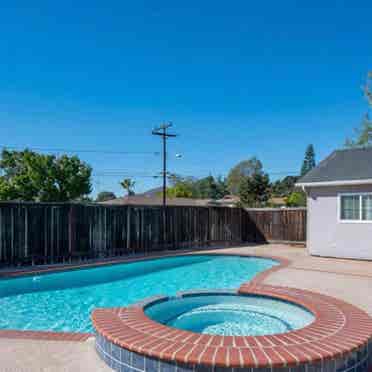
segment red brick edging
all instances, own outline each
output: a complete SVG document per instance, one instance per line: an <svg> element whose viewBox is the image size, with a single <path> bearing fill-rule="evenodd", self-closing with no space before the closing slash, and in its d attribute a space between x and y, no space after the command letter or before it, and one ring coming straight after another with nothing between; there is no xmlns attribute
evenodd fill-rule
<svg viewBox="0 0 372 372"><path fill-rule="evenodd" d="M359 349L368 343L372 336L372 319L366 313L354 306L331 297L304 290L247 283L240 288L239 293L268 296L300 304L310 310L315 316L315 321L309 325L301 329L281 334L261 336L218 336L194 333L169 327L154 321L146 316L142 306L133 306L125 308L97 309L92 314L93 324L98 333L110 342L132 352L165 361L183 364L202 364L208 366L257 368L270 366L275 367L286 367L306 363L312 364L330 359L335 359L343 355Z"/></svg>

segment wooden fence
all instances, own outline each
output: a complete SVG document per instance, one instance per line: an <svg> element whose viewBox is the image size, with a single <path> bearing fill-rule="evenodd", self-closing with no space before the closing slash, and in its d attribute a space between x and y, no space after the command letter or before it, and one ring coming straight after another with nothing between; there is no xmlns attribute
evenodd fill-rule
<svg viewBox="0 0 372 372"><path fill-rule="evenodd" d="M306 242L306 208L287 208L285 209L245 209L242 215L242 241L263 242Z"/></svg>
<svg viewBox="0 0 372 372"><path fill-rule="evenodd" d="M146 253L155 250L189 248L217 243L234 244L245 242L260 242L272 240L301 241L305 240L306 215L304 210L261 210L246 210L238 208L208 207L182 207L168 206L164 216L162 207L138 206L115 206L88 204L56 203L10 203L2 202L0 206L0 263L4 265L42 264L90 258L99 258L137 253Z"/></svg>
<svg viewBox="0 0 372 372"><path fill-rule="evenodd" d="M112 206L60 203L0 203L0 262L4 264L18 264L62 262L82 258L91 258L122 255L133 253L143 253L164 249L175 249L206 245L219 242L238 243L242 241L241 222L241 210L236 208L202 207L167 207L165 217L165 235L163 230L164 218L162 207L136 206Z"/></svg>

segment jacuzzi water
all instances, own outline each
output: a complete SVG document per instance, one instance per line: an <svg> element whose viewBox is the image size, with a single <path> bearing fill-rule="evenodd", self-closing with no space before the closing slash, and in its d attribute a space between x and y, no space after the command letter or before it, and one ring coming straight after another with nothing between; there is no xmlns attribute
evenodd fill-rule
<svg viewBox="0 0 372 372"><path fill-rule="evenodd" d="M194 255L157 259L125 264L120 264L96 268L78 270L6 280L0 280L0 329L37 330L44 330L78 332L92 332L93 328L90 320L90 314L93 309L99 307L116 307L125 306L155 295L174 295L179 291L194 289L238 288L242 282L249 280L259 273L279 263L270 259L252 258L246 258L235 256Z"/></svg>
<svg viewBox="0 0 372 372"><path fill-rule="evenodd" d="M152 319L168 326L198 333L229 336L250 336L277 334L287 332L305 327L314 321L314 315L302 307L295 304L268 297L256 296L220 295L208 295L204 294L171 299L151 305L145 309L145 313Z"/></svg>

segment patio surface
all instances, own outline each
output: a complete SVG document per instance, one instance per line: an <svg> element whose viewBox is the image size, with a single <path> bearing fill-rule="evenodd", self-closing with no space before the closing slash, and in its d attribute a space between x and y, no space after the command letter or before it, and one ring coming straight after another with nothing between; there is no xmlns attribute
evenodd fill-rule
<svg viewBox="0 0 372 372"><path fill-rule="evenodd" d="M213 250L220 253L241 252L263 256L276 256L286 258L291 261L289 266L271 274L264 280L264 284L293 287L310 290L339 298L351 303L363 309L372 316L372 261L343 260L328 258L310 257L304 248L294 247L278 244L270 244ZM0 368L1 372L45 372L72 372L87 371L96 372L111 371L98 357L94 349L94 343L92 338L85 342L42 341L0 338L0 349L1 355Z"/></svg>

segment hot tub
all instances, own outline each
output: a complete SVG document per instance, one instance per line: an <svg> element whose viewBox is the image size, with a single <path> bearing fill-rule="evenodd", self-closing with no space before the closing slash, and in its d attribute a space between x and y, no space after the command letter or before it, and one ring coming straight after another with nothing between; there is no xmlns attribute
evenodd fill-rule
<svg viewBox="0 0 372 372"><path fill-rule="evenodd" d="M313 322L315 318L313 313L301 306L290 302L265 296L249 295L238 295L234 293L195 293L191 292L151 304L145 308L145 313L149 318L167 326L197 333L227 336L253 336L279 334L302 328Z"/></svg>
<svg viewBox="0 0 372 372"><path fill-rule="evenodd" d="M240 287L240 292L224 291L181 293L175 297L156 297L126 308L97 309L91 314L96 333L96 348L99 355L114 370L122 372L189 372L193 371L214 372L229 372L242 371L257 372L278 370L282 372L312 371L317 372L365 372L372 363L372 320L366 313L350 304L321 294L296 289L261 285Z"/></svg>

